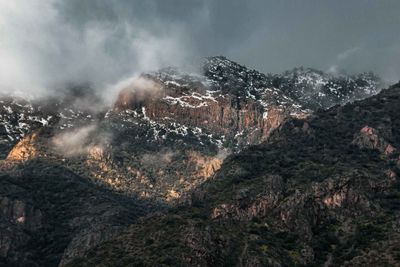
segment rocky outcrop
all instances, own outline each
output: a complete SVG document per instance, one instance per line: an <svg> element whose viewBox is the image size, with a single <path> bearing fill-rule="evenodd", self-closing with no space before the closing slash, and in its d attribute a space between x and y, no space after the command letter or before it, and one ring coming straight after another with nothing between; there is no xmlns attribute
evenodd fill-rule
<svg viewBox="0 0 400 267"><path fill-rule="evenodd" d="M353 144L355 144L362 148L375 149L386 155L390 155L396 151L396 148L385 140L385 138L381 135L380 135L379 131L373 128L368 126L364 126L360 131L359 133L355 135L355 137L353 141Z"/></svg>
<svg viewBox="0 0 400 267"><path fill-rule="evenodd" d="M39 134L40 133L36 132L22 139L10 152L7 157L7 160L12 161L24 161L37 157L39 154L38 144Z"/></svg>

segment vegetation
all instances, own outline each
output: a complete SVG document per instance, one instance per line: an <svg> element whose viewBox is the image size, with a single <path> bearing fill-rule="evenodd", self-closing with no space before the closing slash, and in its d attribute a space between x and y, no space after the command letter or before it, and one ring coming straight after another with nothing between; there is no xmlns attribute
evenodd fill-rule
<svg viewBox="0 0 400 267"><path fill-rule="evenodd" d="M375 264L390 265L399 260L398 244L400 239L395 224L399 212L399 153L386 154L379 147L371 148L371 144L354 141L363 127L367 125L379 130L379 138L400 149L399 89L392 88L375 97L341 107L319 112L311 119L289 121L273 134L269 143L252 147L228 159L216 176L192 193L190 205L182 206L129 227L127 231L111 241L97 247L84 257L73 261L70 266L110 266L138 265L149 266L205 266L209 265L228 266L237 265L268 266L276 264L283 266L320 266L325 264L344 265ZM388 175L388 171L394 172L395 176ZM305 122L310 126L305 130Z"/></svg>

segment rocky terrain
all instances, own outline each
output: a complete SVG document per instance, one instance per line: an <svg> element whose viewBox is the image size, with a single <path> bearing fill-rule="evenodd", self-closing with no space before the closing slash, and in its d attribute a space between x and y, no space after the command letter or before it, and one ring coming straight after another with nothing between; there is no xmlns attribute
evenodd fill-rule
<svg viewBox="0 0 400 267"><path fill-rule="evenodd" d="M400 261L399 241L400 237L400 130L400 83L368 99L318 112L305 119L290 119L273 132L268 141L244 150L228 158L214 177L195 189L186 203L166 213L148 217L130 226L123 234L89 251L84 258L76 259L69 266L278 266L398 266Z"/></svg>
<svg viewBox="0 0 400 267"><path fill-rule="evenodd" d="M364 148L362 155L370 151L380 150L378 158L397 153L393 130L371 123L360 126L356 135L352 125L332 130L332 121L342 107L327 108L367 97L378 93L382 85L378 77L371 74L333 76L316 70L300 68L277 75L265 74L247 68L223 57L214 57L206 60L200 74L190 74L171 68L141 75L121 90L112 107L106 107L89 86L73 86L61 94L38 100L6 96L0 98L0 166L1 170L0 215L0 264L27 266L52 266L69 264L75 257L84 255L89 249L119 234L131 224L128 233L142 237L135 239L121 235L105 264L124 265L120 260L151 265L214 265L218 263L230 265L226 260L240 250L243 265L263 265L267 259L282 265L295 262L303 265L336 259L333 251L325 251L330 258L319 258L314 245L319 244L314 232L315 225L308 222L300 224L290 212L301 214L308 220L310 213L308 199L315 195L329 195L329 189L348 185L338 173L335 177L336 165L341 159L347 167L355 162L343 160L339 152L330 163L313 162L314 156L321 160L321 152L334 154L344 148L341 132L352 135L351 149ZM300 230L269 217L271 209L285 211L304 229ZM292 258L288 256L288 249L280 246L287 241L279 236L279 231L291 237L307 235L303 243L294 245ZM260 238L242 231L254 220L270 225ZM258 250L253 250L257 240L272 237L281 245L264 244L271 249L267 257L261 257ZM321 184L309 185L315 177L308 177L308 171L316 175L323 164L330 166L323 173L333 173L329 178L319 177ZM111 249L105 244L99 252L89 252L93 257L84 263L80 260L72 264L93 264L100 259L95 255ZM322 203L318 202L309 204L318 212L317 206L340 202L340 193ZM166 234L158 232L158 226L180 240L168 237L167 249L159 249L165 244L159 242ZM325 142L320 134L326 134L327 139L339 142L315 146L316 139ZM129 240L125 257L118 257L125 240ZM296 157L311 157L303 167ZM185 247L179 257L173 253L180 245ZM383 93L379 97L368 99L384 104ZM373 115L376 120L387 120L388 116ZM367 118L360 107L354 108L363 117ZM332 216L339 221L349 214L344 211L342 217ZM156 254L172 252L172 258ZM388 168L386 172L394 177L395 170ZM279 255L285 257L289 262L279 262ZM181 243L184 233L191 240ZM317 218L326 225L328 217ZM226 236L224 229L236 229ZM337 122L350 123L341 116ZM290 202L278 209L284 199ZM143 238L146 232L156 237ZM245 246L234 248L235 241ZM242 237L235 236L236 231L243 232ZM363 171L370 172L366 162ZM354 120L352 110L348 120ZM177 230L182 221L182 232ZM219 234L227 239L219 240Z"/></svg>

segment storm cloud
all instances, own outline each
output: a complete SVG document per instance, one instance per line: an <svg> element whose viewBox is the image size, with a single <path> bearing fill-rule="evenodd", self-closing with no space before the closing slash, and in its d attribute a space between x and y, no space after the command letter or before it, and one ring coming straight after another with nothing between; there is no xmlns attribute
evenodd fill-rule
<svg viewBox="0 0 400 267"><path fill-rule="evenodd" d="M109 0L0 0L0 92L20 90L34 95L55 91L66 83L90 83L96 88L104 90L143 71L153 70L170 65L189 69L205 57L215 55L222 55L261 71L276 73L298 66L312 67L327 71L344 70L350 72L374 71L390 82L400 80L400 51L399 16L400 2L395 0L378 1L366 0L306 0L302 1L224 0L148 0L144 1L126 0L113 1Z"/></svg>

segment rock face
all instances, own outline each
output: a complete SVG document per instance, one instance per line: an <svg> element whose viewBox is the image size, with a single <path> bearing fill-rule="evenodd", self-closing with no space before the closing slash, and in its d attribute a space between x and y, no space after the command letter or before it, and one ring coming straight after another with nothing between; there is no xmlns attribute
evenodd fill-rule
<svg viewBox="0 0 400 267"><path fill-rule="evenodd" d="M7 160L14 161L21 161L26 160L37 157L39 154L38 148L36 146L38 142L39 134L38 132L35 132L20 141L10 152L7 157Z"/></svg>
<svg viewBox="0 0 400 267"><path fill-rule="evenodd" d="M316 112L309 118L288 120L271 134L267 142L249 148L227 159L213 178L194 190L187 203L162 215L150 216L144 221L132 224L126 232L92 250L83 257L72 262L70 266L91 266L100 260L103 266L137 264L143 266L171 265L176 266L356 266L364 265L369 266L379 265L396 266L400 260L397 247L400 234L400 185L399 153L396 148L400 146L400 87L391 87L378 95L365 100Z"/></svg>
<svg viewBox="0 0 400 267"><path fill-rule="evenodd" d="M208 202L208 190L196 189L208 181L225 180L223 162L227 156L244 150L250 145L279 140L282 125L301 121L301 127L296 126L291 130L317 138L317 131L311 120L316 109L325 108L376 93L379 88L379 79L373 76L337 77L325 74L318 76L296 70L279 75L263 74L221 57L214 57L206 60L200 74L188 74L171 68L141 75L122 90L113 107L104 107L89 86L73 87L64 93L45 100L24 100L20 98L0 97L0 155L1 159L0 215L0 264L9 265L48 266L64 265L85 254L91 248L113 237L139 217L152 211L192 203L193 207L200 203L210 205L206 218L217 224L222 220L240 221L235 231L241 232L242 224L273 212L291 192L285 176L280 173L265 173L262 179L268 184L258 198L253 198L253 189L244 187L231 195L232 201ZM235 246L236 238L223 236L223 241L216 237L220 230L219 226L212 231L200 229L190 221L184 229L181 241L198 256L200 265L221 265ZM372 124L361 125L349 142L357 147L385 149L387 156L397 155L395 135L389 135L386 128L393 120L379 126ZM310 208L308 200L318 194L309 189L306 195L299 194L292 198L287 198L289 207L283 206L279 216L292 223L299 212L291 206L296 204L300 210ZM351 188L346 191L325 192L321 201L312 206L341 207L347 198L363 198ZM301 263L310 262L314 256L312 246L308 243L302 246L304 257L293 254ZM251 265L264 264L262 259L248 256L254 253L246 249L240 259ZM231 170L234 178L248 175L249 170L235 166ZM301 229L289 228L311 238L312 226L303 225ZM366 126L376 129L371 136L364 136L359 130ZM181 220L186 225L186 214L173 214L170 221ZM331 92L313 99L321 90L321 79L327 81L323 90ZM392 169L386 169L386 176L394 180L397 174ZM157 243L157 234L152 235L146 242ZM279 263L275 258L269 257L268 265ZM203 213L194 214L195 220L205 217ZM187 257L186 260L195 265L197 260ZM253 170L260 168L256 161ZM213 195L217 197L219 192L214 190ZM308 98L302 97L306 90ZM150 216L150 221L159 222ZM221 250L216 247L226 246Z"/></svg>
<svg viewBox="0 0 400 267"><path fill-rule="evenodd" d="M295 69L280 75L265 75L254 70L250 70L223 57L208 58L203 67L204 76L186 74L172 69L166 69L155 73L144 75L139 82L135 85L122 91L113 109L119 111L130 109L145 113L148 118L155 121L173 120L190 127L197 127L208 130L214 135L223 136L228 143L238 144L240 146L252 144L257 144L267 139L271 131L275 129L286 119L291 117L303 118L311 113L310 109L324 108L372 95L378 92L381 80L372 74L365 74L349 77L343 76L337 77L308 69Z"/></svg>

